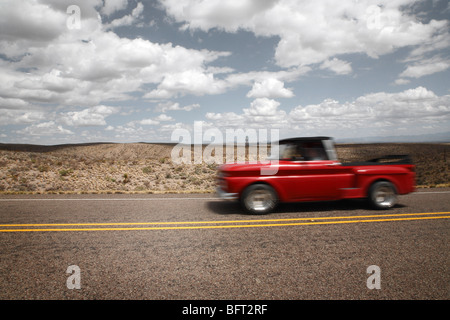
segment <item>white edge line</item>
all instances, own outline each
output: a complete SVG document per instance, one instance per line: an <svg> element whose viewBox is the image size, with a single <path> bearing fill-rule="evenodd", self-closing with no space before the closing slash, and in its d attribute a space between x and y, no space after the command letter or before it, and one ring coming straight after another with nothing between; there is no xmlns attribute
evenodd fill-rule
<svg viewBox="0 0 450 320"><path fill-rule="evenodd" d="M0 199L0 201L6 202L9 201L141 201L164 200L218 200L221 198L215 198L211 197L213 198L122 198L124 199L113 198L109 199L105 198L74 198L72 199L68 198L60 199L54 198L36 199L30 198L8 199Z"/></svg>
<svg viewBox="0 0 450 320"><path fill-rule="evenodd" d="M64 198L60 199L56 198L19 198L15 199L7 198L0 199L0 202L17 201L148 201L171 200L221 200L221 198L215 197L208 198L204 197L194 198L166 197L168 198ZM450 191L433 191L429 192L414 192L409 195L420 194L445 194L450 193Z"/></svg>
<svg viewBox="0 0 450 320"><path fill-rule="evenodd" d="M450 193L450 191L431 191L429 192L415 192L411 194L441 194Z"/></svg>

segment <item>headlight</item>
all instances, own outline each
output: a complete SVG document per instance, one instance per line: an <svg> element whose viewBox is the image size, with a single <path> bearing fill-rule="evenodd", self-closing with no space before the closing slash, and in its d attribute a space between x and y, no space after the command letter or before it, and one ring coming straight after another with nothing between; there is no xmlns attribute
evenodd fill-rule
<svg viewBox="0 0 450 320"><path fill-rule="evenodd" d="M230 175L225 172L221 171L219 171L217 175L218 179L220 179L225 178L229 176Z"/></svg>
<svg viewBox="0 0 450 320"><path fill-rule="evenodd" d="M217 182L218 186L224 190L227 190L227 183L225 178L230 175L222 171L219 171L217 177Z"/></svg>

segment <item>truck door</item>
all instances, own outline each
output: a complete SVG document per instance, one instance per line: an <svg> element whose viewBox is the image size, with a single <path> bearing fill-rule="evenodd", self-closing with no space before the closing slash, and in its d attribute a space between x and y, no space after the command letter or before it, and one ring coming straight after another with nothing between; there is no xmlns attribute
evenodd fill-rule
<svg viewBox="0 0 450 320"><path fill-rule="evenodd" d="M291 193L295 199L312 200L331 200L339 198L341 188L345 188L348 185L351 174L347 169L335 161L302 161L294 163L296 164L291 167L291 180L293 188Z"/></svg>
<svg viewBox="0 0 450 320"><path fill-rule="evenodd" d="M351 186L354 175L347 167L341 165L337 160L335 155L331 155L328 149L333 150L332 146L326 146L320 141L312 141L307 142L299 142L283 146L281 159L285 160L284 165L280 167L281 171L279 175L283 177L283 184L292 201L301 200L334 200L340 197L340 188L347 188Z"/></svg>

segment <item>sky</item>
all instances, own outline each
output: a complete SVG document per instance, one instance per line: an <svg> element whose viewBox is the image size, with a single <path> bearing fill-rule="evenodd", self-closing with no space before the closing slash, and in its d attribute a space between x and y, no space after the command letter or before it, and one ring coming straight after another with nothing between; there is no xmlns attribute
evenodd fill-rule
<svg viewBox="0 0 450 320"><path fill-rule="evenodd" d="M194 128L202 128L201 135L210 128L225 138L227 130L255 130L263 140L272 136L281 138L305 136L331 136L338 140L364 141L367 136L381 140L407 136L411 142L432 135L450 137L450 6L447 0L315 0L152 0L0 0L0 143L55 144L97 142L178 142L180 129L194 134ZM204 143L212 140L203 135Z"/></svg>

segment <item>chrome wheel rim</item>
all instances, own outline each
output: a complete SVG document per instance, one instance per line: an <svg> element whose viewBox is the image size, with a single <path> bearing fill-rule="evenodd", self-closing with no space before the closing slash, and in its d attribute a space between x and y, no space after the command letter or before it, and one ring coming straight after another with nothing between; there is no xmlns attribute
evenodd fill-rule
<svg viewBox="0 0 450 320"><path fill-rule="evenodd" d="M395 205L397 197L393 189L387 186L383 186L383 187L378 188L375 192L373 197L375 202L379 205L383 207L391 207Z"/></svg>
<svg viewBox="0 0 450 320"><path fill-rule="evenodd" d="M246 198L245 203L247 207L255 211L265 211L269 209L274 207L275 203L274 197L270 191L262 189L258 189L260 190L255 190L250 193Z"/></svg>

